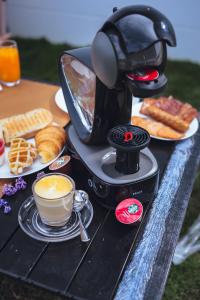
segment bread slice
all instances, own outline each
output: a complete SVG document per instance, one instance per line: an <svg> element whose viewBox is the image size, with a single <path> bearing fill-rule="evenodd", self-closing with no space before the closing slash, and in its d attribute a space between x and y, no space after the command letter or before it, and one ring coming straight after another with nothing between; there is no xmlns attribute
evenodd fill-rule
<svg viewBox="0 0 200 300"><path fill-rule="evenodd" d="M51 112L43 108L40 108L27 112L23 114L17 115L7 118L0 120L0 126L2 126L3 130L4 137L6 145L9 145L12 139L17 137L30 138L34 137L35 134L40 130L52 123L53 119Z"/></svg>

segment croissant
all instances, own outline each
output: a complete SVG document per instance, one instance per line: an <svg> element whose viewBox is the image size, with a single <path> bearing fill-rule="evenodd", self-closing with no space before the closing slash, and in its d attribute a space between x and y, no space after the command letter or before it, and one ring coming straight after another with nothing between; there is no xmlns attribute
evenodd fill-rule
<svg viewBox="0 0 200 300"><path fill-rule="evenodd" d="M35 139L36 144L39 155L41 158L41 162L43 163L47 163L57 157L64 146L66 141L66 136L65 132L63 128L58 126L50 126L43 129L36 134Z"/></svg>
<svg viewBox="0 0 200 300"><path fill-rule="evenodd" d="M49 126L38 132L35 138L38 138L44 135L45 134L56 134L57 137L58 135L60 140L61 139L63 144L64 143L66 142L66 135L65 131L62 127L58 126L52 126L54 125L50 126Z"/></svg>

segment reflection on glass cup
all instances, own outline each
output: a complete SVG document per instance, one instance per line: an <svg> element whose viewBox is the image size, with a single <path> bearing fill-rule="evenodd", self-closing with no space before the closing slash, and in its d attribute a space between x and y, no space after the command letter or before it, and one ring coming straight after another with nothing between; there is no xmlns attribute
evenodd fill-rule
<svg viewBox="0 0 200 300"><path fill-rule="evenodd" d="M18 49L17 44L14 40L8 40L0 42L0 82L6 86L10 87L19 84L20 80L20 62Z"/></svg>
<svg viewBox="0 0 200 300"><path fill-rule="evenodd" d="M62 226L66 224L70 217L72 213L75 184L71 177L60 173L49 173L51 174L46 174L42 177L34 181L32 188L33 194L39 214L43 223L47 225L54 226Z"/></svg>

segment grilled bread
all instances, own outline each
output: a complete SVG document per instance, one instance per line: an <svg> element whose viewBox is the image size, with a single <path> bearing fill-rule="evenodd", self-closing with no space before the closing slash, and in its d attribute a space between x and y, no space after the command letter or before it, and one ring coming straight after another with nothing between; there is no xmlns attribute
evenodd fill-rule
<svg viewBox="0 0 200 300"><path fill-rule="evenodd" d="M11 145L8 154L9 167L12 174L18 175L22 173L24 169L24 168L28 167L32 165L34 160L37 156L37 150L35 146L31 143L22 138L16 138L11 140Z"/></svg>
<svg viewBox="0 0 200 300"><path fill-rule="evenodd" d="M145 129L149 132L150 135L164 138L173 139L177 139L175 140L182 138L184 135L163 124L159 122L148 119L143 118L141 117L133 116L132 119L132 124L138 126L139 126Z"/></svg>
<svg viewBox="0 0 200 300"><path fill-rule="evenodd" d="M47 126L52 122L53 118L51 112L47 110L42 108L38 108L38 109L33 110L23 114L17 115L7 118L0 120L0 126L2 126L3 130L4 137L6 145L9 145L12 139L15 138L21 137L25 138L29 138L34 137L35 133Z"/></svg>
<svg viewBox="0 0 200 300"><path fill-rule="evenodd" d="M38 132L35 137L36 144L39 155L41 157L41 161L42 163L46 163L56 158L64 146L66 141L66 136L65 132L63 128L59 126L52 126L54 125L47 127Z"/></svg>

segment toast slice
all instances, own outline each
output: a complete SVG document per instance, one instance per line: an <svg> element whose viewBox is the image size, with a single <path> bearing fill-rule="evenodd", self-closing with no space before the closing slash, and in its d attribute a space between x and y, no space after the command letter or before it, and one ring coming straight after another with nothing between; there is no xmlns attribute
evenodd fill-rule
<svg viewBox="0 0 200 300"><path fill-rule="evenodd" d="M3 130L4 137L6 145L9 145L12 139L20 137L25 138L30 138L34 137L37 132L52 123L53 119L51 112L43 108L40 108L27 112L23 114L17 115L7 118L0 120L0 126L2 126Z"/></svg>

